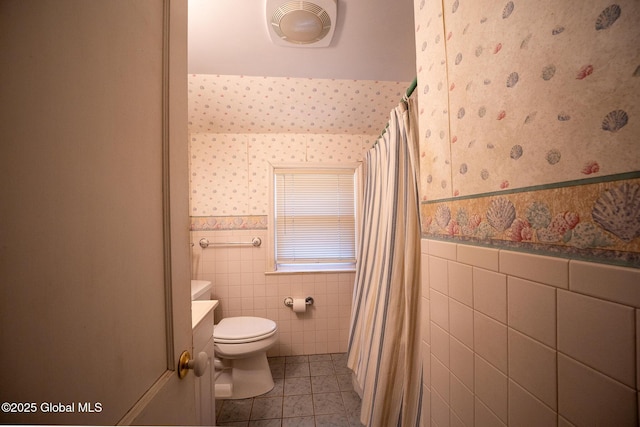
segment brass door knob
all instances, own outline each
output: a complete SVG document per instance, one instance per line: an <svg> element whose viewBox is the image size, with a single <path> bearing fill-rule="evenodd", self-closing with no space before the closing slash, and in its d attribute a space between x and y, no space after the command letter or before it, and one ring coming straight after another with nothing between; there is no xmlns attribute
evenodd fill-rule
<svg viewBox="0 0 640 427"><path fill-rule="evenodd" d="M185 350L180 357L178 369L178 374L181 379L185 377L188 373L189 369L193 370L195 375L198 377L202 376L206 370L208 365L208 354L205 352L200 352L195 359L191 359L190 353Z"/></svg>

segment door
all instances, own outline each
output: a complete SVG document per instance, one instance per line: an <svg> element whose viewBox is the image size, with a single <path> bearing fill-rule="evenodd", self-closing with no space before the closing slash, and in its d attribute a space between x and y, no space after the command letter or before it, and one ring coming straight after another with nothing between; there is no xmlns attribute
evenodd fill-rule
<svg viewBox="0 0 640 427"><path fill-rule="evenodd" d="M0 0L0 235L0 423L59 424L194 424L194 374L180 380L176 371L180 352L191 347L189 264L186 77L186 0Z"/></svg>

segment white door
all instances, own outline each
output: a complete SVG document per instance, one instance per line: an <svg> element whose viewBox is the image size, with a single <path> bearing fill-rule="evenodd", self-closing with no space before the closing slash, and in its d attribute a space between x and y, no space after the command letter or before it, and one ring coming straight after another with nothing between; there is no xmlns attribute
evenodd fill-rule
<svg viewBox="0 0 640 427"><path fill-rule="evenodd" d="M0 0L0 257L0 423L59 424L194 424L194 374L179 381L176 369L180 352L191 348L189 272L186 77L186 0Z"/></svg>

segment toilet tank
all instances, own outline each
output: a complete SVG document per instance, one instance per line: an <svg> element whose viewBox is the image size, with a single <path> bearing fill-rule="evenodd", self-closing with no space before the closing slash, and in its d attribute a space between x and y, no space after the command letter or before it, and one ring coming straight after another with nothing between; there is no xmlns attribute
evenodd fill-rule
<svg viewBox="0 0 640 427"><path fill-rule="evenodd" d="M191 280L191 301L198 300L211 300L211 293L212 285L211 281L203 280Z"/></svg>

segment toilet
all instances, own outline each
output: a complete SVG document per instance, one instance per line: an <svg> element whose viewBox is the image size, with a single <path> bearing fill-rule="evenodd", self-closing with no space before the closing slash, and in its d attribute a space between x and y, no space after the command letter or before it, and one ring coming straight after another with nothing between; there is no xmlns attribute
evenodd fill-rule
<svg viewBox="0 0 640 427"><path fill-rule="evenodd" d="M257 396L268 392L274 387L274 383L266 356L266 352L277 342L277 326L274 321L259 317L240 316L224 318L214 327L213 337L214 343L216 378L215 390L217 398L234 399L242 399Z"/></svg>
<svg viewBox="0 0 640 427"><path fill-rule="evenodd" d="M268 392L275 386L268 363L266 353L277 341L277 326L274 321L258 317L240 316L223 318L214 328L213 336L214 346L215 392L216 398L227 399L242 399L257 396ZM212 285L210 281L202 280L191 280L192 300L210 300Z"/></svg>

